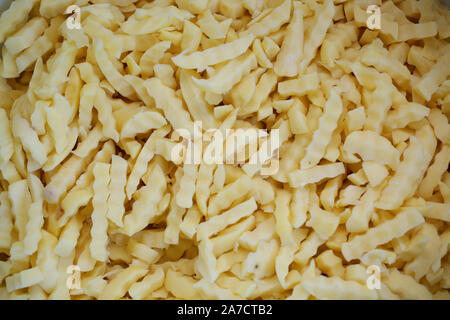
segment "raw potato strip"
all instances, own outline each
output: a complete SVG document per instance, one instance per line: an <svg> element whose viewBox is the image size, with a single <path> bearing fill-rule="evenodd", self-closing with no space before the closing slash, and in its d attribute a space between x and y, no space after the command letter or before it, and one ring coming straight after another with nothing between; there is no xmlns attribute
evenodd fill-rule
<svg viewBox="0 0 450 320"><path fill-rule="evenodd" d="M325 185L320 194L320 202L324 208L326 210L331 211L334 206L336 197L340 188L341 188L343 180L344 177L342 175L328 181Z"/></svg>
<svg viewBox="0 0 450 320"><path fill-rule="evenodd" d="M50 153L47 161L42 168L46 172L52 171L55 168L70 154L74 147L77 141L78 137L78 132L77 128L74 123L68 128L67 137L67 143L61 153L57 153L56 151ZM46 142L49 143L49 141Z"/></svg>
<svg viewBox="0 0 450 320"><path fill-rule="evenodd" d="M96 60L100 69L105 76L109 83L123 96L129 98L133 98L135 92L131 85L127 82L119 71L118 72L109 58L103 46L103 41L100 39L94 39L93 46Z"/></svg>
<svg viewBox="0 0 450 320"><path fill-rule="evenodd" d="M273 65L266 55L263 48L262 47L261 40L257 38L258 39L255 39L253 43L252 50L256 57L257 62L261 67L266 68L273 68Z"/></svg>
<svg viewBox="0 0 450 320"><path fill-rule="evenodd" d="M200 69L202 70L211 65L215 65L222 62L236 58L246 52L253 41L254 37L251 33L234 41L209 48L203 51L198 51L191 54L190 55L180 54L172 58L172 61L179 67L185 69Z"/></svg>
<svg viewBox="0 0 450 320"><path fill-rule="evenodd" d="M177 97L174 90L164 85L158 78L152 78L146 81L145 86L150 96L155 100L157 108L161 109L163 112L165 117L169 122L174 129L182 129L187 130L193 135L193 121L191 120L189 112L183 108L183 104L181 99Z"/></svg>
<svg viewBox="0 0 450 320"><path fill-rule="evenodd" d="M247 231L251 229L255 226L255 217L252 215L246 218L245 218L239 222L227 228L216 237L212 238L213 248L214 253L217 257L228 251L232 250L236 248L238 239Z"/></svg>
<svg viewBox="0 0 450 320"><path fill-rule="evenodd" d="M38 267L35 267L30 269L24 270L20 272L8 277L5 279L7 291L10 292L21 289L33 286L43 280L43 276L41 272Z"/></svg>
<svg viewBox="0 0 450 320"><path fill-rule="evenodd" d="M108 257L108 252L107 247L108 241L107 230L108 224L106 216L108 209L107 203L109 194L108 186L110 179L110 165L108 164L99 162L95 164L93 171L94 177L94 181L93 185L94 195L92 201L93 209L91 217L92 219L91 235L92 239L89 246L91 255L95 260L105 262Z"/></svg>
<svg viewBox="0 0 450 320"><path fill-rule="evenodd" d="M7 47L3 47L2 50L2 55L3 61L0 61L3 64L0 64L0 76L5 79L9 79L16 78L20 76L18 72L16 64L14 62L14 56L5 48Z"/></svg>
<svg viewBox="0 0 450 320"><path fill-rule="evenodd" d="M414 207L416 208L420 211L423 216L427 218L441 220L445 221L450 222L450 204L448 203L447 203L426 202L424 206Z"/></svg>
<svg viewBox="0 0 450 320"><path fill-rule="evenodd" d="M23 241L24 253L27 255L31 255L36 252L38 248L38 244L41 238L41 229L44 223L43 205L41 200L40 202L34 202L30 205L29 210L29 219L26 226L26 233L25 237Z"/></svg>
<svg viewBox="0 0 450 320"><path fill-rule="evenodd" d="M43 33L45 28L47 27L47 23L45 19L41 17L35 17L27 22L21 29L8 38L5 42L5 46L9 52L13 55L15 55L27 48L31 46L36 39Z"/></svg>
<svg viewBox="0 0 450 320"><path fill-rule="evenodd" d="M440 181L442 176L447 170L449 165L450 157L450 145L443 145L441 151L436 154L433 164L429 167L427 172L418 189L418 194L422 197L426 199L432 196L434 190L438 185Z"/></svg>
<svg viewBox="0 0 450 320"><path fill-rule="evenodd" d="M142 148L129 176L126 187L126 193L129 200L133 197L132 196L136 191L140 180L146 171L148 163L153 157L155 153L156 145L157 140L165 136L169 131L167 127L162 127L151 134L147 140Z"/></svg>
<svg viewBox="0 0 450 320"><path fill-rule="evenodd" d="M158 164L154 167L149 179L150 184L143 187L139 190L140 198L134 202L132 210L124 219L124 225L123 230L125 234L131 236L142 230L159 214L158 209L158 204L163 197L167 187L167 184L165 176Z"/></svg>
<svg viewBox="0 0 450 320"><path fill-rule="evenodd" d="M281 47L274 64L274 71L278 76L295 77L298 73L298 64L303 55L303 38L304 34L303 23L302 7L294 7L293 14L291 20L286 30L284 38Z"/></svg>
<svg viewBox="0 0 450 320"><path fill-rule="evenodd" d="M58 202L60 197L71 187L85 167L90 160L90 157L84 158L80 158L76 155L72 155L58 170L51 178L50 183L47 184L44 190L44 197L47 202L53 204Z"/></svg>
<svg viewBox="0 0 450 320"><path fill-rule="evenodd" d="M154 102L153 100L148 93L144 86L145 82L143 79L132 75L128 74L124 76L124 78L134 89L139 99L141 99L144 104L149 107L153 107L154 106Z"/></svg>
<svg viewBox="0 0 450 320"><path fill-rule="evenodd" d="M426 158L424 147L420 141L416 137L412 136L410 139L410 144L403 154L403 160L399 165L393 177L391 177L383 191L376 205L377 208L388 210L392 210L400 207L404 200L414 193L427 168L428 162Z"/></svg>
<svg viewBox="0 0 450 320"><path fill-rule="evenodd" d="M56 93L58 93L59 89L68 79L68 75L70 70L74 64L75 60L78 50L74 42L70 41L64 41L61 47L57 49L50 66L48 72L45 77L42 87L35 91L38 97L44 100L53 98Z"/></svg>
<svg viewBox="0 0 450 320"><path fill-rule="evenodd" d="M302 226L305 222L307 218L307 212L309 208L310 202L310 192L309 187L305 186L296 188L293 194L292 200L290 208L291 212L291 223L294 228L298 228Z"/></svg>
<svg viewBox="0 0 450 320"><path fill-rule="evenodd" d="M194 80L196 75L194 71L182 69L180 71L180 86L183 97L189 111L194 121L201 121L205 129L218 128L219 124L212 111L210 106L208 105L203 97L203 93L201 89L195 84Z"/></svg>
<svg viewBox="0 0 450 320"><path fill-rule="evenodd" d="M41 0L40 3L41 1L39 8L39 12L43 17L50 18L55 16L63 12L71 3L75 2L76 1L68 0L53 1L51 0ZM77 1L82 3L84 1Z"/></svg>
<svg viewBox="0 0 450 320"><path fill-rule="evenodd" d="M353 131L347 136L343 146L343 150L350 155L359 154L364 161L374 161L383 165L388 165L395 170L398 168L400 159L400 152L392 145L390 141L374 131L367 131Z"/></svg>
<svg viewBox="0 0 450 320"><path fill-rule="evenodd" d="M422 96L428 101L432 98L431 97L436 91L441 83L445 81L450 73L450 53L447 53L438 60L431 70L426 73L415 85L413 88Z"/></svg>
<svg viewBox="0 0 450 320"><path fill-rule="evenodd" d="M332 0L326 0L315 12L314 16L310 23L310 27L308 32L306 32L303 49L304 48L303 58L300 62L298 69L300 73L308 66L314 57L316 53L316 51L322 43L325 38L328 28L332 25L333 21L333 17L335 13L334 5Z"/></svg>
<svg viewBox="0 0 450 320"><path fill-rule="evenodd" d="M275 273L275 263L277 254L279 251L279 243L277 239L272 239L269 241L261 241L258 245L257 250L248 254L247 259L243 263L242 267L245 273L254 274L254 278L258 280L260 279L269 277Z"/></svg>
<svg viewBox="0 0 450 320"><path fill-rule="evenodd" d="M385 121L384 125L391 129L403 128L407 126L409 123L421 120L425 117L429 116L430 109L425 106L417 103L406 103L408 104L403 104L396 107L395 110L389 112Z"/></svg>
<svg viewBox="0 0 450 320"><path fill-rule="evenodd" d="M15 222L15 226L18 232L18 236L19 240L23 240L26 235L26 227L29 216L29 210L31 203L31 197L26 180L21 180L9 185L8 191L8 196L11 203L11 211L14 217Z"/></svg>
<svg viewBox="0 0 450 320"><path fill-rule="evenodd" d="M196 173L196 166L192 165L187 165L185 164L184 168L178 167L175 173L175 180L174 184L172 188L172 193L176 195L170 199L170 208L166 218L166 228L164 232L164 243L171 244L175 245L179 243L179 239L180 225L182 222L182 218L186 211L186 209L177 204L177 197L181 191L181 179L186 178L188 183L188 188L191 188L192 185L190 185L192 176L185 177L184 169L188 166L195 167L190 169L194 169ZM192 201L192 197L188 195L188 199ZM191 190L193 195L194 190L190 189L189 194ZM188 173L190 176L193 172ZM195 178L194 181L195 184Z"/></svg>
<svg viewBox="0 0 450 320"><path fill-rule="evenodd" d="M264 72L264 69L258 68L249 74L244 76L242 80L233 88L229 92L231 100L234 106L239 109L245 106L250 100L253 96L258 80L259 76Z"/></svg>
<svg viewBox="0 0 450 320"><path fill-rule="evenodd" d="M375 300L379 298L376 290L371 290L366 286L354 281L346 281L336 276L330 277L320 276L310 279L306 279L301 282L303 288L313 296L319 299L328 299L337 300L341 299L348 300Z"/></svg>
<svg viewBox="0 0 450 320"><path fill-rule="evenodd" d="M302 187L308 184L315 183L327 178L333 178L340 175L346 173L345 168L342 162L335 163L322 165L318 165L314 167L307 169L302 169L293 171L288 174L288 178L290 186L294 188Z"/></svg>
<svg viewBox="0 0 450 320"><path fill-rule="evenodd" d="M440 257L440 249L441 241L438 233L433 225L425 223L419 231L416 236L424 235L424 238L428 238L427 242L423 248L421 254L417 256L412 260L405 265L404 271L409 274L413 274L416 281L420 281L429 271L434 261Z"/></svg>
<svg viewBox="0 0 450 320"><path fill-rule="evenodd" d="M166 272L166 278L165 276L164 286L175 298L180 299L196 300L200 300L201 298L198 291L194 286L196 282L192 277L186 276L181 273L169 268Z"/></svg>
<svg viewBox="0 0 450 320"><path fill-rule="evenodd" d="M120 139L133 138L138 134L146 133L152 129L157 129L168 123L163 116L159 113L155 111L144 111L136 114L123 125L120 134Z"/></svg>
<svg viewBox="0 0 450 320"><path fill-rule="evenodd" d="M208 216L214 216L218 214L223 210L227 209L233 202L243 197L250 191L252 183L250 178L246 175L242 175L242 176L232 183L226 186L218 193L210 199L208 209Z"/></svg>
<svg viewBox="0 0 450 320"><path fill-rule="evenodd" d="M366 113L367 117L364 124L364 129L373 131L381 133L383 126L383 122L387 115L389 109L392 104L392 100L389 94L390 90L386 84L386 83L379 81L377 87L371 96L371 100L368 104Z"/></svg>
<svg viewBox="0 0 450 320"><path fill-rule="evenodd" d="M445 230L440 236L440 248L438 256L433 263L430 269L434 272L438 271L441 266L441 261L443 257L447 254L450 247L450 229Z"/></svg>
<svg viewBox="0 0 450 320"><path fill-rule="evenodd" d="M215 282L218 276L216 269L217 260L213 252L213 245L210 239L206 238L202 238L198 246L199 253L197 258L196 265L199 272L205 280L211 283Z"/></svg>
<svg viewBox="0 0 450 320"><path fill-rule="evenodd" d="M387 272L383 281L394 293L399 295L401 298L406 299L428 300L432 299L432 295L424 285L420 284L414 280L411 276L400 273L397 269L390 269L388 273Z"/></svg>
<svg viewBox="0 0 450 320"><path fill-rule="evenodd" d="M333 69L336 64L336 60L341 57L346 47L349 47L353 42L357 41L357 29L355 25L351 23L339 23L334 25L327 34L321 46L320 53L321 62L328 68Z"/></svg>
<svg viewBox="0 0 450 320"><path fill-rule="evenodd" d="M256 289L257 285L254 281L250 280L241 280L233 276L221 275L217 280L217 284L221 287L232 292L233 293L244 299L248 299L251 294Z"/></svg>
<svg viewBox="0 0 450 320"><path fill-rule="evenodd" d="M301 97L312 91L319 89L319 81L317 73L313 72L314 73L302 74L297 78L284 81L278 83L278 91L280 95L285 96L291 96L293 95Z"/></svg>
<svg viewBox="0 0 450 320"><path fill-rule="evenodd" d="M196 230L198 225L199 224L202 217L202 214L195 205L190 208L189 208L180 225L180 231L182 231L188 238L193 239L194 235L196 234Z"/></svg>
<svg viewBox="0 0 450 320"><path fill-rule="evenodd" d="M38 1L36 0L18 0L13 2L9 8L3 12L0 18L0 43L3 43L5 41L6 37L16 30L19 25L27 19L28 15L34 6Z"/></svg>
<svg viewBox="0 0 450 320"><path fill-rule="evenodd" d="M239 34L241 37L246 36L252 34L256 37L262 37L280 29L282 25L289 21L290 17L292 0L285 0L282 4L274 9L266 16L261 20L253 24Z"/></svg>
<svg viewBox="0 0 450 320"><path fill-rule="evenodd" d="M40 141L38 135L29 124L28 121L23 118L18 114L14 114L12 121L12 127L13 133L15 137L20 139L23 149L32 156L33 160L35 160L40 167L47 161L47 152L44 146Z"/></svg>
<svg viewBox="0 0 450 320"><path fill-rule="evenodd" d="M51 20L50 27L46 29L43 35L33 42L32 46L23 51L17 58L16 61L18 72L21 73L31 65L39 58L51 50L58 39L58 29L64 21L64 17L60 16Z"/></svg>
<svg viewBox="0 0 450 320"><path fill-rule="evenodd" d="M103 27L101 23L97 21L91 16L83 21L82 25L82 29L77 29L84 32L92 39L101 38L104 44L106 52L110 55L115 58L119 58L122 51L121 42L115 40L113 32ZM73 36L74 35L73 30L69 30L69 34ZM85 34L84 38L88 40ZM89 47L89 40L87 43Z"/></svg>
<svg viewBox="0 0 450 320"><path fill-rule="evenodd" d="M7 249L11 247L12 236L13 226L13 215L11 209L10 202L8 198L8 191L4 191L0 193L0 250Z"/></svg>
<svg viewBox="0 0 450 320"><path fill-rule="evenodd" d="M188 20L184 20L184 24L182 37L181 44L181 50L184 51L193 52L197 50L201 40L202 34L201 30L193 23Z"/></svg>
<svg viewBox="0 0 450 320"><path fill-rule="evenodd" d="M150 9L139 9L121 25L121 29L126 33L132 35L142 35L156 32L162 29L170 26L179 21L193 18L192 14L187 11L179 9L173 6L166 7L157 7Z"/></svg>
<svg viewBox="0 0 450 320"><path fill-rule="evenodd" d="M148 269L145 267L137 265L132 265L118 272L115 276L105 287L98 298L100 300L116 300L122 298L127 292L133 284L143 277L148 273Z"/></svg>
<svg viewBox="0 0 450 320"><path fill-rule="evenodd" d="M153 74L153 66L159 62L163 56L165 52L169 49L171 45L171 41L163 41L157 43L148 49L142 56L140 60L140 67L142 71L141 73L145 78Z"/></svg>
<svg viewBox="0 0 450 320"><path fill-rule="evenodd" d="M386 221L368 230L365 234L356 236L351 240L342 245L342 253L346 260L350 261L354 259L360 259L363 254L372 250L378 246L386 243L394 239L402 236L411 229L425 222L423 217L417 209L412 208L407 210L406 210L399 213L392 219Z"/></svg>
<svg viewBox="0 0 450 320"><path fill-rule="evenodd" d="M151 293L162 286L163 286L164 282L165 274L163 268L158 268L152 273L150 273L144 277L141 281L133 283L128 291L128 292L133 299L140 300L150 296Z"/></svg>
<svg viewBox="0 0 450 320"><path fill-rule="evenodd" d="M402 86L409 81L411 76L409 71L407 67L399 61L393 57L389 55L388 49L380 48L377 47L379 46L371 44L361 50L361 55L360 59L364 64L368 66L372 66L380 72L384 72L390 75L392 79Z"/></svg>
<svg viewBox="0 0 450 320"><path fill-rule="evenodd" d="M126 196L125 192L125 188L127 179L127 174L128 164L126 160L116 155L112 155L111 166L111 180L109 185L110 195L108 202L108 207L107 218L121 228L123 225L122 219L125 212L124 204Z"/></svg>
<svg viewBox="0 0 450 320"><path fill-rule="evenodd" d="M214 283L211 283L203 279L195 283L193 287L201 293L203 299L216 300L234 300L241 299L243 298L235 294L229 290L223 288ZM199 299L201 298L196 298Z"/></svg>
<svg viewBox="0 0 450 320"><path fill-rule="evenodd" d="M65 97L59 94L56 94L53 99L54 99L54 104L50 107L45 107L45 110L47 119L47 123L50 128L50 132L53 139L55 146L55 150L57 154L62 153L67 144L68 136L68 125L69 127L71 113L72 113L70 104Z"/></svg>
<svg viewBox="0 0 450 320"><path fill-rule="evenodd" d="M266 101L272 91L276 88L277 82L277 75L273 71L273 69L271 69L264 73L261 77L256 87L253 95L249 102L243 108L239 110L238 115L247 115L252 113L257 112L263 102Z"/></svg>
<svg viewBox="0 0 450 320"><path fill-rule="evenodd" d="M326 148L330 141L334 130L336 129L338 121L343 110L342 102L336 89L332 89L328 100L324 107L324 111L319 120L319 128L314 132L311 143L307 147L305 156L301 161L301 169L308 169L313 167L318 164L325 154Z"/></svg>
<svg viewBox="0 0 450 320"><path fill-rule="evenodd" d="M177 205L183 208L191 208L193 203L192 199L194 195L195 191L195 185L197 177L198 169L198 165L189 164L185 164L183 168L183 175L180 181L180 187L179 191L175 195Z"/></svg>
<svg viewBox="0 0 450 320"><path fill-rule="evenodd" d="M67 257L71 255L77 244L78 237L79 237L82 226L82 218L79 216L73 216L70 220L66 225L64 229L61 233L59 237L58 243L54 250L54 253L61 257Z"/></svg>
<svg viewBox="0 0 450 320"><path fill-rule="evenodd" d="M405 42L409 40L417 40L425 38L434 37L438 32L438 26L436 22L430 21L431 22L417 23L410 23L400 24L398 30L398 41Z"/></svg>
<svg viewBox="0 0 450 320"><path fill-rule="evenodd" d="M322 209L317 205L313 205L310 210L311 218L307 221L306 226L310 227L318 234L321 239L328 239L335 233L337 228L339 224L339 217L333 213Z"/></svg>
<svg viewBox="0 0 450 320"><path fill-rule="evenodd" d="M308 128L308 123L307 123L305 114L303 113L302 106L300 100L296 99L293 104L292 106L287 113L289 120L289 126L293 134L301 134L308 133L309 129Z"/></svg>
<svg viewBox="0 0 450 320"><path fill-rule="evenodd" d="M93 196L92 188L86 188L78 189L75 187L71 190L70 190L61 202L61 206L64 212L63 216L60 217L58 222L60 226L64 226L71 217L82 207L87 205Z"/></svg>
<svg viewBox="0 0 450 320"><path fill-rule="evenodd" d="M38 268L39 268L43 275L43 280L38 284L48 293L50 293L56 285L58 277L58 258L53 251L57 243L57 239L51 234L45 230L41 230L41 239L38 247L36 264Z"/></svg>
<svg viewBox="0 0 450 320"><path fill-rule="evenodd" d="M202 162L200 165L198 173L195 191L195 195L197 206L201 213L205 216L207 215L207 202L209 198L210 194L210 186L213 179L213 172L215 168L215 165L206 164Z"/></svg>
<svg viewBox="0 0 450 320"><path fill-rule="evenodd" d="M21 177L14 164L12 161L8 161L7 163L2 166L0 166L0 171L2 175L4 180L11 184L20 180L21 180Z"/></svg>
<svg viewBox="0 0 450 320"><path fill-rule="evenodd" d="M257 208L256 202L253 197L248 200L241 203L226 211L220 215L211 218L205 222L201 223L198 227L197 232L197 239L203 239L215 234L227 227L229 225L234 223L238 221L242 218L246 217L252 214Z"/></svg>
<svg viewBox="0 0 450 320"><path fill-rule="evenodd" d="M274 214L276 223L275 225L275 229L277 233L281 240L282 246L290 246L295 245L294 240L293 229L289 219L290 210L289 209L289 204L291 200L291 195L289 191L285 190L277 190L275 200L275 207Z"/></svg>
<svg viewBox="0 0 450 320"><path fill-rule="evenodd" d="M71 152L79 157L83 158L87 156L92 150L97 149L100 142L104 136L103 134L101 125L96 125L87 135L83 141L82 141L78 144L76 149Z"/></svg>
<svg viewBox="0 0 450 320"><path fill-rule="evenodd" d="M9 160L13 154L14 150L14 145L10 122L6 110L0 107L0 168L4 166Z"/></svg>
<svg viewBox="0 0 450 320"><path fill-rule="evenodd" d="M294 252L295 250L289 247L282 246L280 249L278 254L276 258L275 266L276 274L280 283L282 287L286 289L288 285L286 281L286 277L289 271L289 267L290 265L294 260Z"/></svg>
<svg viewBox="0 0 450 320"><path fill-rule="evenodd" d="M233 19L228 19L223 21L219 23L214 17L211 13L212 12L208 10L201 14L200 14L198 20L197 18L197 23L204 34L210 39L225 39L228 29Z"/></svg>
<svg viewBox="0 0 450 320"><path fill-rule="evenodd" d="M370 221L374 212L374 205L379 195L379 190L368 188L364 195L361 198L358 204L355 206L353 208L350 216L346 222L346 228L348 232L353 232L358 233L363 232L368 230Z"/></svg>
<svg viewBox="0 0 450 320"><path fill-rule="evenodd" d="M250 73L253 69L257 67L257 63L256 58L254 53L249 52L237 58L232 60L211 77L208 79L198 79L194 77L192 78L195 83L201 88L206 91L212 92L218 94L223 94L227 92L237 83L241 80L243 76Z"/></svg>
<svg viewBox="0 0 450 320"><path fill-rule="evenodd" d="M446 144L450 144L450 125L449 125L447 116L444 114L438 109L435 108L431 110L429 117L428 117L430 122L433 127L436 137L441 141Z"/></svg>
<svg viewBox="0 0 450 320"><path fill-rule="evenodd" d="M97 94L97 90L99 90L98 84L93 82L89 83L86 83L81 89L80 95L78 123L80 128L81 135L86 135L88 130L90 129L92 118L92 111Z"/></svg>

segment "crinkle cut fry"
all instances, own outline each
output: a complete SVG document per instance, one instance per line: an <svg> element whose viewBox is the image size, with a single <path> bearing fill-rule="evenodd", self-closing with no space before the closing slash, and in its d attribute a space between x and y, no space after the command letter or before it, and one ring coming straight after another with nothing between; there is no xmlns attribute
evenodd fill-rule
<svg viewBox="0 0 450 320"><path fill-rule="evenodd" d="M450 11L429 1L240 0L161 0L153 1L117 0L16 0L0 18L0 41L3 45L0 61L0 256L0 299L449 299L449 266L450 176L448 172L450 133L449 65L447 20ZM381 7L381 30L369 30L367 5ZM380 290L369 289L367 267L380 266ZM81 29L72 29L72 18L63 13L73 3L81 9ZM66 282L70 270L75 285L80 267L81 289L69 289ZM244 146L227 145L241 134L246 135Z"/></svg>

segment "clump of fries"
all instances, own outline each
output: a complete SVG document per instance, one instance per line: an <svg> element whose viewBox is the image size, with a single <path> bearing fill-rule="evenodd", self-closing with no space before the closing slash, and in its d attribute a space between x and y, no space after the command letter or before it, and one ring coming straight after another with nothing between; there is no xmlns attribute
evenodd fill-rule
<svg viewBox="0 0 450 320"><path fill-rule="evenodd" d="M448 168L450 157L450 11L437 1L423 0L17 0L0 16L0 41L3 45L0 66L0 299L450 299L450 175ZM231 129L278 130L277 171L264 175L261 164L222 162L182 163L172 159L179 129L194 133L196 121L202 124L202 135L213 129L229 140ZM230 152L248 159L253 155L246 144ZM198 140L188 137L184 142L195 144ZM209 138L200 148L207 150Z"/></svg>

